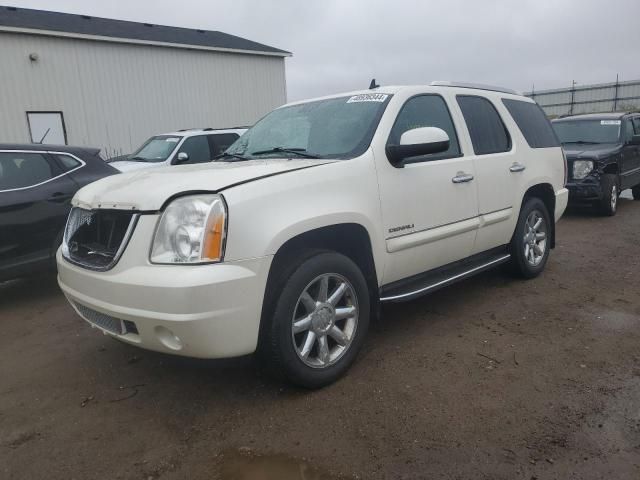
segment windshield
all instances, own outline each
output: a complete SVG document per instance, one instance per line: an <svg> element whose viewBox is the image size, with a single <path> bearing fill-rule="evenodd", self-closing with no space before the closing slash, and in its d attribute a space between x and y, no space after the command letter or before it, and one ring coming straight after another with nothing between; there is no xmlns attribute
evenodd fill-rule
<svg viewBox="0 0 640 480"><path fill-rule="evenodd" d="M249 130L227 150L225 160L231 160L291 156L318 158L351 158L361 155L368 148L379 121L391 95L373 93L315 101L277 109L267 115Z"/></svg>
<svg viewBox="0 0 640 480"><path fill-rule="evenodd" d="M619 141L621 124L621 120L576 120L574 121L561 121L552 123L554 129L561 143L615 143Z"/></svg>
<svg viewBox="0 0 640 480"><path fill-rule="evenodd" d="M182 137L178 136L165 135L153 136L146 142L135 152L129 156L129 160L145 162L162 162L168 159L180 141Z"/></svg>

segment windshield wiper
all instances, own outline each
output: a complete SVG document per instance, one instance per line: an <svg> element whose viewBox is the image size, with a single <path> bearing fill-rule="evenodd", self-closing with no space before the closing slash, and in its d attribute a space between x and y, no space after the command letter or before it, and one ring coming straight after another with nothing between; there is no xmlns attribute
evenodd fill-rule
<svg viewBox="0 0 640 480"><path fill-rule="evenodd" d="M580 140L578 141L572 141L564 142L562 143L579 144L597 144L601 142L597 142Z"/></svg>
<svg viewBox="0 0 640 480"><path fill-rule="evenodd" d="M135 161L141 161L146 162L150 160L148 159L143 157L137 156L133 156L135 157L129 157L128 160Z"/></svg>
<svg viewBox="0 0 640 480"><path fill-rule="evenodd" d="M316 159L321 158L319 155L308 153L306 149L302 148L298 148L292 147L293 148L279 147L273 147L275 148L264 150L257 151L250 154L252 155L256 155L276 153L286 153L295 154L307 158L311 158Z"/></svg>
<svg viewBox="0 0 640 480"><path fill-rule="evenodd" d="M224 152L224 153L214 156L212 160L217 160L225 157L229 157L234 158L238 160L247 160L249 159L239 154Z"/></svg>

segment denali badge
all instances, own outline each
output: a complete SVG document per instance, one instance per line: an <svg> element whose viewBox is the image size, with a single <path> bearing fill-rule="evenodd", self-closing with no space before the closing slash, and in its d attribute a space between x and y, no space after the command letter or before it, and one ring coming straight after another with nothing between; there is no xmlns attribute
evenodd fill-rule
<svg viewBox="0 0 640 480"><path fill-rule="evenodd" d="M409 224L405 225L391 228L387 231L390 233L394 233L400 231L412 229L414 228L414 224Z"/></svg>

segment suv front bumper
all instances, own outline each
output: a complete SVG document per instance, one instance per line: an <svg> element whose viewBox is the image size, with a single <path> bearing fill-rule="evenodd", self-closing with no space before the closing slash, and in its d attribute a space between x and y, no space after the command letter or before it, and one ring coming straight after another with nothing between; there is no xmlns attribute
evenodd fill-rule
<svg viewBox="0 0 640 480"><path fill-rule="evenodd" d="M602 199L603 194L600 181L600 178L593 175L589 175L584 180L571 180L566 186L570 194L569 199L570 203L577 203L598 201L598 200Z"/></svg>
<svg viewBox="0 0 640 480"><path fill-rule="evenodd" d="M150 350L199 358L218 358L238 356L254 352L257 345L263 297L272 256L237 262L206 265L144 265L108 272L96 272L79 267L66 261L59 250L57 254L58 279L61 289L77 313L94 327L124 342Z"/></svg>

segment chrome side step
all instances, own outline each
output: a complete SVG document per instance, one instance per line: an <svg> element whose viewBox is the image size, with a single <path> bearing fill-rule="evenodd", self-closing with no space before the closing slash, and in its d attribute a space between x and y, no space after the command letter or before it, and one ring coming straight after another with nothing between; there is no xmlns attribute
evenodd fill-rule
<svg viewBox="0 0 640 480"><path fill-rule="evenodd" d="M406 301L434 291L499 265L507 262L512 256L504 249L500 249L500 253L482 254L460 262L453 263L429 272L422 274L381 287L380 292L380 302L393 302Z"/></svg>

